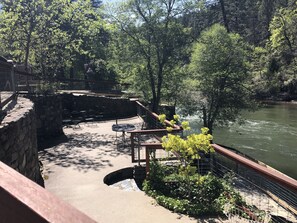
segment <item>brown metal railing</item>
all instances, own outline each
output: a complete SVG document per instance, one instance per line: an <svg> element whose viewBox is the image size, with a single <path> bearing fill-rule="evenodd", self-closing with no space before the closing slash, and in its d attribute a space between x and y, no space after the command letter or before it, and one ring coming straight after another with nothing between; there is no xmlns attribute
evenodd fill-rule
<svg viewBox="0 0 297 223"><path fill-rule="evenodd" d="M216 144L212 144L213 147L215 151L216 152L220 154L229 159L233 160L239 164L243 165L269 178L274 181L291 189L297 193L297 181L277 171L259 164L249 159L237 154L236 153ZM141 145L146 147L146 154L149 154L151 150L159 150L163 149L164 150L161 143L151 143L145 144L145 143ZM146 164L150 165L149 164L149 160L146 160ZM149 166L147 169L147 173L149 173Z"/></svg>
<svg viewBox="0 0 297 223"><path fill-rule="evenodd" d="M1 218L0 222L8 222L12 223L25 222L35 222L42 223L49 222L70 223L68 222L77 223L94 223L96 222L83 213L58 198L40 186L1 162L0 163L0 214Z"/></svg>
<svg viewBox="0 0 297 223"><path fill-rule="evenodd" d="M243 165L263 175L280 184L285 185L293 190L297 193L297 181L279 172L272 169L259 164L246 158L227 149L223 147L216 144L213 144L213 148L214 148L216 152L232 160L236 161L236 163Z"/></svg>
<svg viewBox="0 0 297 223"><path fill-rule="evenodd" d="M294 189L297 193L297 181L277 171L273 171L272 168L268 168L247 158L240 155L221 146L216 144L212 144L212 145L216 152L230 159L235 161L240 164L248 167L251 169L256 171L277 182L281 184L285 184L289 188ZM164 134L168 134L167 130L163 128L164 129L151 129L145 130L131 131L131 137L133 140L133 135L138 134L142 134L144 135L149 134L153 135ZM143 105L137 100L137 106L144 110L146 113L146 115L150 115L152 117L157 121L159 121L157 114L150 111ZM141 145L153 149L163 149L161 143L153 143L145 144L145 143ZM173 133L183 131L178 125L174 125ZM172 124L167 120L164 122L169 125Z"/></svg>
<svg viewBox="0 0 297 223"><path fill-rule="evenodd" d="M158 115L156 113L152 112L142 104L138 101L136 101L137 111L138 116L140 116L144 121L146 125L143 125L143 128L150 128L148 129L137 130L129 132L130 133L131 133L130 139L131 137L131 153L132 163L138 162L139 165L141 161L142 162L146 161L145 153L143 153L143 157L140 156L142 147L144 150L144 145L141 139L146 136L147 137L154 138L158 141L160 141L160 138L168 133L168 131L164 127L169 126L173 127L172 134L177 134L182 133L182 129L181 127L177 125L173 125L167 120L165 120L165 126L160 123Z"/></svg>
<svg viewBox="0 0 297 223"><path fill-rule="evenodd" d="M215 151L215 153L211 155L210 161L206 172L203 168L198 171L206 173L209 172L220 177L225 177L229 175L233 176L231 180L234 187L243 197L246 202L251 205L256 206L259 210L263 210L267 215L271 215L269 218L273 220L273 222L297 222L297 181L289 177L270 167L265 166L247 158L216 144L212 144ZM147 143L141 145L145 147L145 154L146 174L148 175L150 171L150 161L152 158L151 154L153 154L159 150L163 150L161 143ZM232 211L232 213L228 213L228 217L233 218L237 215L242 215L240 208ZM263 221L255 221L258 222L265 222Z"/></svg>
<svg viewBox="0 0 297 223"><path fill-rule="evenodd" d="M158 128L160 129L164 129L164 126L160 123L158 114L155 113L151 111L141 103L138 101L136 101L137 110L137 114L144 119L145 123L149 124L149 120L152 120L154 125L153 126L152 125L150 129L154 129ZM171 125L170 121L166 120L165 119L165 124L168 126L170 126L177 130L181 130L181 127L177 125Z"/></svg>

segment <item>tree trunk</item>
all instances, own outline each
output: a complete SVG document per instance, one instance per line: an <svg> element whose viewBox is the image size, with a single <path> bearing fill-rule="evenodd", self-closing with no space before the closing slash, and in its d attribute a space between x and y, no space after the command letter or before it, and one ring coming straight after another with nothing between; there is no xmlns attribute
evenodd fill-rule
<svg viewBox="0 0 297 223"><path fill-rule="evenodd" d="M151 107L152 105L152 112L154 112L158 114L159 106L158 98L157 97L153 97L153 101L150 103L152 103Z"/></svg>
<svg viewBox="0 0 297 223"><path fill-rule="evenodd" d="M151 103L151 108L153 112L157 113L158 111L158 106L160 99L160 97L156 91L156 88L155 83L153 70L151 66L151 59L152 58L148 57L147 67L151 90L152 96L153 97Z"/></svg>
<svg viewBox="0 0 297 223"><path fill-rule="evenodd" d="M205 107L202 108L203 116L203 126L206 127L207 127L207 112Z"/></svg>
<svg viewBox="0 0 297 223"><path fill-rule="evenodd" d="M69 73L70 81L69 86L72 91L73 88L73 84L72 80L74 77L74 71L73 64L70 69L70 75Z"/></svg>
<svg viewBox="0 0 297 223"><path fill-rule="evenodd" d="M25 53L25 71L26 73L30 72L28 71L29 61L28 63L30 50L31 36L31 29L28 35L27 34L27 39ZM27 89L28 93L30 93L30 89L28 76L26 76L26 81Z"/></svg>
<svg viewBox="0 0 297 223"><path fill-rule="evenodd" d="M26 47L25 52L25 71L28 72L28 68L29 62L28 62L30 50L31 35L30 33L27 37Z"/></svg>
<svg viewBox="0 0 297 223"><path fill-rule="evenodd" d="M227 32L230 32L228 21L225 8L225 4L224 0L220 0L221 9L224 23L225 29L226 27Z"/></svg>
<svg viewBox="0 0 297 223"><path fill-rule="evenodd" d="M213 132L213 123L209 116L209 114L207 114L207 111L205 107L202 108L203 118L203 127L207 127L209 130L209 134L212 134Z"/></svg>
<svg viewBox="0 0 297 223"><path fill-rule="evenodd" d="M158 79L157 87L157 91L155 104L154 108L155 106L155 111L153 112L158 113L159 105L161 97L161 91L163 79L163 65L161 64L159 64Z"/></svg>

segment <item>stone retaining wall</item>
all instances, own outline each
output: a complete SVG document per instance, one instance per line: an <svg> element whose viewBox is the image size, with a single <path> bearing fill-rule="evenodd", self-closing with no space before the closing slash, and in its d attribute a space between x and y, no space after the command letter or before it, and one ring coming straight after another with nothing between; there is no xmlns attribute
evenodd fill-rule
<svg viewBox="0 0 297 223"><path fill-rule="evenodd" d="M38 141L42 141L49 138L58 136L63 135L62 122L62 109L61 96L59 95L37 96L33 95L28 95L27 98L34 102L36 117L36 121L37 133Z"/></svg>
<svg viewBox="0 0 297 223"><path fill-rule="evenodd" d="M12 109L8 111L6 116L3 120L0 125L0 161L1 161L19 172L25 176L43 186L43 180L41 175L39 166L37 145L36 126L35 114L34 109L34 104L30 100L23 98L18 98L18 102Z"/></svg>

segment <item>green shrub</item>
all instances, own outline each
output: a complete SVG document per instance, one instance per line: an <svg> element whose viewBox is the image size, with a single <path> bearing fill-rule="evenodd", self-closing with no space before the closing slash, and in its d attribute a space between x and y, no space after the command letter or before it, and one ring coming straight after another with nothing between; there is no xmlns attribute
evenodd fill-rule
<svg viewBox="0 0 297 223"><path fill-rule="evenodd" d="M241 202L239 194L237 193L231 188L226 180L220 179L210 174L203 176L197 174L197 168L193 161L200 158L200 153L202 152L206 154L214 151L211 145L212 136L208 132L208 128L201 128L202 133L189 135L186 139L184 139L177 135L168 134L162 138L162 146L166 151L170 151L179 154L179 162L174 166L163 165L156 160L150 161L150 172L146 181L144 181L143 188L148 195L156 199L157 203L175 212L196 216L222 214L226 203L230 205L230 201L234 205ZM165 125L166 115L159 115L159 121ZM170 121L172 126L178 122L178 116L174 116L174 120ZM189 129L187 121L183 125L183 129ZM172 127L167 128L168 132L172 131Z"/></svg>
<svg viewBox="0 0 297 223"><path fill-rule="evenodd" d="M151 161L151 170L149 178L144 182L143 187L144 191L150 196L156 199L157 203L175 212L186 214L193 216L212 215L222 214L225 204L230 203L230 199L234 204L239 202L240 198L239 194L232 190L227 181L218 178L210 174L203 176L196 174L186 177L178 172L176 167L170 167L163 165L156 161Z"/></svg>

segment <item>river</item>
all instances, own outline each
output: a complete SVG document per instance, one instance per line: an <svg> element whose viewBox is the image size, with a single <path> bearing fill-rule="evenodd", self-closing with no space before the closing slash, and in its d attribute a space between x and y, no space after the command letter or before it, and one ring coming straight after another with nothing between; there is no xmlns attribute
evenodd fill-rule
<svg viewBox="0 0 297 223"><path fill-rule="evenodd" d="M228 127L214 129L213 134L215 143L222 144L236 149L247 155L265 163L295 179L297 179L297 104L283 103L285 104L268 104L255 112L248 113L244 113L245 123L241 125L237 124L232 124ZM201 121L195 116L189 120L193 129L201 128Z"/></svg>

